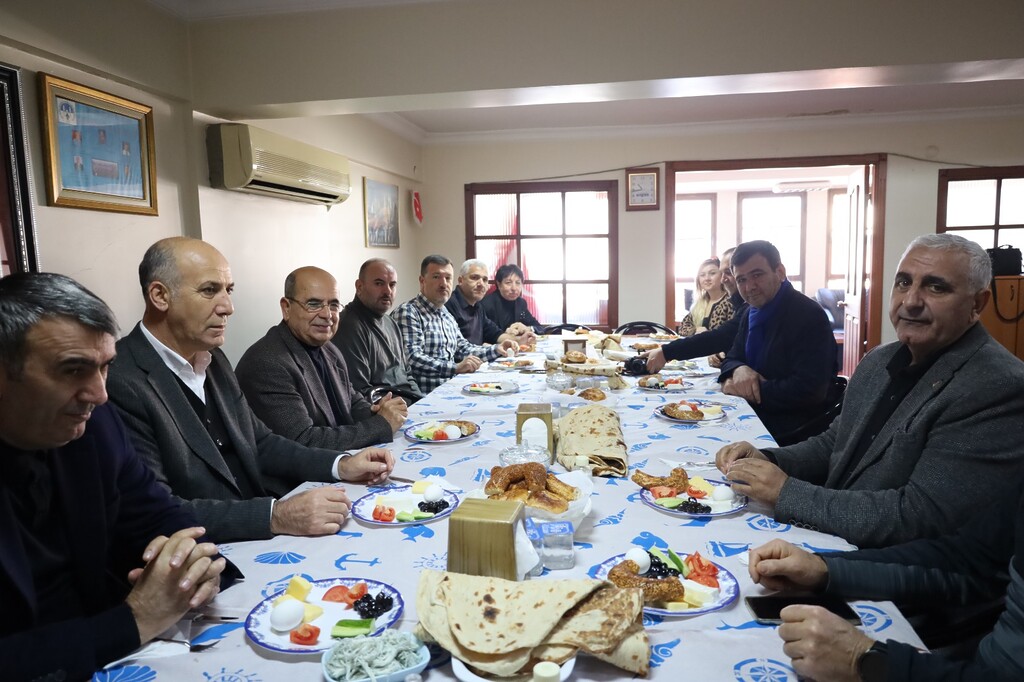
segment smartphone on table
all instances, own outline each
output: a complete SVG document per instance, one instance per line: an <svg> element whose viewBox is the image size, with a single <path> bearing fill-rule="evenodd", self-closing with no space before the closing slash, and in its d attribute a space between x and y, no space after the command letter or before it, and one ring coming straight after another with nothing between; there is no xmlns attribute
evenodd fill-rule
<svg viewBox="0 0 1024 682"><path fill-rule="evenodd" d="M774 595L745 597L745 602L757 622L763 624L780 624L782 620L780 614L781 610L792 604L804 604L822 607L855 625L861 625L861 619L845 600L835 595L806 593L779 593Z"/></svg>

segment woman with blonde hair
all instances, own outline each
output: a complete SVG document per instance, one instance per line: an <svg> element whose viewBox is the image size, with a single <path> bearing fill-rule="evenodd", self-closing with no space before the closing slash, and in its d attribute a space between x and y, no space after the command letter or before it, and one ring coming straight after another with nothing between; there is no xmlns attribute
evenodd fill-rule
<svg viewBox="0 0 1024 682"><path fill-rule="evenodd" d="M729 295L722 282L722 275L719 258L709 258L701 263L697 274L694 301L689 312L684 318L678 330L681 336L689 336L716 328L733 316L733 306Z"/></svg>

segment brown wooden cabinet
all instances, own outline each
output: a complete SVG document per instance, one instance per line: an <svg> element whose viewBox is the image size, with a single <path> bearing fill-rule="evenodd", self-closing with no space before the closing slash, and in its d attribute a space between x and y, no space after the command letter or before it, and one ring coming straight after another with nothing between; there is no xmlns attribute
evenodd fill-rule
<svg viewBox="0 0 1024 682"><path fill-rule="evenodd" d="M1024 276L1003 276L995 278L995 300L990 302L982 312L981 321L989 333L1002 345L1019 358L1024 359L1024 319L1011 322L1000 318L1016 319L1024 310L1024 304L1021 299L1024 286ZM1001 316L996 313L996 305Z"/></svg>

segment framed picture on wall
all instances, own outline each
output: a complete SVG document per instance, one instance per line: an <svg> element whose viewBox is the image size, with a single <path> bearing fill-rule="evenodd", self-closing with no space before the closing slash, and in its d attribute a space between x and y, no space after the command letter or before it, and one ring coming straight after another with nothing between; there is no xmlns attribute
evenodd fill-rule
<svg viewBox="0 0 1024 682"><path fill-rule="evenodd" d="M157 215L157 209L153 115L151 107L40 72L40 89L42 105L48 205L151 215Z"/></svg>
<svg viewBox="0 0 1024 682"><path fill-rule="evenodd" d="M626 170L626 211L645 210L658 210L660 206L660 169L656 166L646 168L632 168Z"/></svg>
<svg viewBox="0 0 1024 682"><path fill-rule="evenodd" d="M34 272L39 270L35 231L32 210L33 201L31 197L29 159L26 143L21 79L19 69L0 64L0 153L3 157L0 161L0 277L19 272Z"/></svg>
<svg viewBox="0 0 1024 682"><path fill-rule="evenodd" d="M399 186L364 178L363 188L364 193L365 238L367 247L378 247L399 248Z"/></svg>

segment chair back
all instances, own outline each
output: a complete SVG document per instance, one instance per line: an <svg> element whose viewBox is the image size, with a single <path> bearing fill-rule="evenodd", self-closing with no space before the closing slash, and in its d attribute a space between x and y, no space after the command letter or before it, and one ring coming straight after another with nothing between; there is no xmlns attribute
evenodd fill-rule
<svg viewBox="0 0 1024 682"><path fill-rule="evenodd" d="M653 333L674 334L673 330L666 326L655 322L645 321L633 321L619 326L614 333L631 335L632 334L649 334Z"/></svg>
<svg viewBox="0 0 1024 682"><path fill-rule="evenodd" d="M841 413L846 390L849 380L843 376L837 376L829 390L828 399L826 403L827 407L820 413L797 428L785 434L778 436L775 440L781 446L791 445L805 440L824 432Z"/></svg>
<svg viewBox="0 0 1024 682"><path fill-rule="evenodd" d="M839 289L819 288L816 293L815 298L827 314L834 330L840 330L844 328L844 321L843 306L839 305L845 300L845 290Z"/></svg>
<svg viewBox="0 0 1024 682"><path fill-rule="evenodd" d="M560 333L562 331L573 331L580 329L591 330L590 326L568 323L558 324L547 326L542 333L547 335Z"/></svg>

